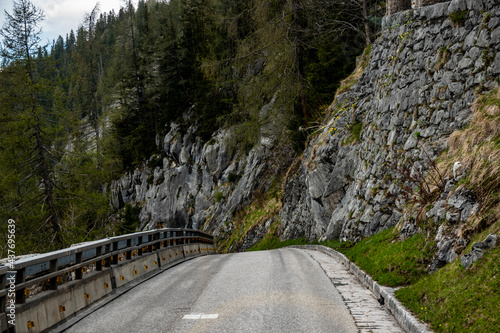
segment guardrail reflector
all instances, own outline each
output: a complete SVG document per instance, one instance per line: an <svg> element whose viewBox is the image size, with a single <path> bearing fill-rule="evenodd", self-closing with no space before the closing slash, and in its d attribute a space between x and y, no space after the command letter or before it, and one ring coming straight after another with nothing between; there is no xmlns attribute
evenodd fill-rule
<svg viewBox="0 0 500 333"><path fill-rule="evenodd" d="M86 293L84 293L84 299L89 299L89 297L90 295Z"/></svg>
<svg viewBox="0 0 500 333"><path fill-rule="evenodd" d="M83 273L87 271L87 268L86 267L82 267L81 270L82 274Z"/></svg>
<svg viewBox="0 0 500 333"><path fill-rule="evenodd" d="M30 295L30 289L26 288L24 291L24 295Z"/></svg>
<svg viewBox="0 0 500 333"><path fill-rule="evenodd" d="M35 326L33 321L28 321L27 324L27 326L29 329L34 327Z"/></svg>
<svg viewBox="0 0 500 333"><path fill-rule="evenodd" d="M104 288L108 288L110 286L106 283L104 283Z"/></svg>
<svg viewBox="0 0 500 333"><path fill-rule="evenodd" d="M106 263L105 259L104 261L103 259L101 262L101 265L105 265Z"/></svg>
<svg viewBox="0 0 500 333"><path fill-rule="evenodd" d="M157 261L154 261L154 265L157 265Z"/></svg>
<svg viewBox="0 0 500 333"><path fill-rule="evenodd" d="M122 276L120 276L120 280L123 281L124 279L124 277Z"/></svg>
<svg viewBox="0 0 500 333"><path fill-rule="evenodd" d="M59 276L56 278L56 282L62 282L62 280L63 280L61 276Z"/></svg>
<svg viewBox="0 0 500 333"><path fill-rule="evenodd" d="M61 313L65 311L66 311L66 310L65 306L59 306L59 309Z"/></svg>
<svg viewBox="0 0 500 333"><path fill-rule="evenodd" d="M137 272L136 270L133 270L133 273L134 275L138 273Z"/></svg>
<svg viewBox="0 0 500 333"><path fill-rule="evenodd" d="M143 268L148 269L148 266L146 265L143 266L145 267Z"/></svg>
<svg viewBox="0 0 500 333"><path fill-rule="evenodd" d="M163 256L162 259L162 261L165 261L166 260Z"/></svg>

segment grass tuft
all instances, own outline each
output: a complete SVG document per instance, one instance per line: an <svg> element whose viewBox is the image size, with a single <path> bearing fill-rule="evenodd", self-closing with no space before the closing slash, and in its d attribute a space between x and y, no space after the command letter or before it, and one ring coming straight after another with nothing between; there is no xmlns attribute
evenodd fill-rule
<svg viewBox="0 0 500 333"><path fill-rule="evenodd" d="M467 174L467 187L473 189L476 193L481 206L481 212L472 218L471 232L477 233L479 227L483 228L488 226L500 219L500 200L499 196L500 186L500 89L495 92L478 98L473 105L473 118L466 129L454 132L449 139L449 149L442 158L439 168L443 170L452 170L455 161L460 161L465 167Z"/></svg>
<svg viewBox="0 0 500 333"><path fill-rule="evenodd" d="M454 27L458 26L462 26L468 16L468 12L465 10L463 11L456 11L450 14L449 17L450 21L452 22L452 26Z"/></svg>

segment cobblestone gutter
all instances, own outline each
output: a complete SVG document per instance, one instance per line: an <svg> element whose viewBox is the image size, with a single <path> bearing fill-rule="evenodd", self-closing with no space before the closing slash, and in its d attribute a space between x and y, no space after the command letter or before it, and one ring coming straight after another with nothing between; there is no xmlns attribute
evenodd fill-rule
<svg viewBox="0 0 500 333"><path fill-rule="evenodd" d="M372 292L379 301L379 303L383 304L386 308L394 317L400 326L408 333L427 333L431 332L425 324L421 322L408 310L398 301L394 295L394 289L392 288L381 286L344 255L330 248L319 245L306 245L302 246L293 246L291 247L319 251L332 257L338 261L364 285L368 289Z"/></svg>

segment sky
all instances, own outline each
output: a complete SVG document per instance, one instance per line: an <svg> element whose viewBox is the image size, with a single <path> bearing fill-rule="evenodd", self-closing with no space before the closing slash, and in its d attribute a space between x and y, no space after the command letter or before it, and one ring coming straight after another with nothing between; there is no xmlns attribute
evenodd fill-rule
<svg viewBox="0 0 500 333"><path fill-rule="evenodd" d="M90 13L97 3L99 2L101 13L107 13L113 9L118 13L119 9L124 6L126 0L35 0L31 0L32 3L43 11L45 15L45 19L42 24L41 45L52 44L52 40L56 40L59 35L66 39L66 34L73 29L76 33L77 28L82 24L86 13ZM0 0L0 27L3 27L5 23L5 10L12 14L13 0ZM135 6L138 0L133 0Z"/></svg>

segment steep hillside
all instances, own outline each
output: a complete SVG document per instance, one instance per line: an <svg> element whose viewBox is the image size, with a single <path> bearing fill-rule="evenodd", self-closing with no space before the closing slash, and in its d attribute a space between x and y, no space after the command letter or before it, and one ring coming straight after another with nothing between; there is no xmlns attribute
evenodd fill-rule
<svg viewBox="0 0 500 333"><path fill-rule="evenodd" d="M260 132L257 145L248 152L232 141L231 130L219 131L215 137L204 144L194 137L195 127L182 134L174 124L169 133L158 142L165 154L162 158L152 157L146 165L113 184L114 205L120 208L124 203L139 204L141 208L140 219L142 228L153 228L158 225L199 227L215 233L224 249L243 250L255 244L267 233L282 240L305 237L308 241L337 239L356 241L399 224L403 237L409 237L419 229L419 222L425 214L439 222L465 222L480 209L482 201L472 189L455 191L451 159L437 168L435 162L441 154L451 148L448 139L452 133L468 126L473 116L471 108L478 96L497 89L500 70L500 12L496 1L451 1L397 13L384 17L382 35L358 58L358 67L338 91L334 103L328 108L324 123L310 136L306 150L298 157L276 137L264 131ZM261 210L266 212L257 218L245 218L249 213ZM451 196L453 202L445 206L437 198ZM271 100L260 112L270 112L274 106ZM274 204L266 204L266 199L275 200L277 194L282 200ZM463 172L471 169L463 159ZM273 195L266 194L272 188Z"/></svg>
<svg viewBox="0 0 500 333"><path fill-rule="evenodd" d="M494 1L451 1L394 14L384 18L382 36L373 44L366 68L355 84L346 92L339 94L330 108L330 116L318 135L312 138L308 148L304 153L300 167L289 178L285 186L279 232L282 239L305 237L310 240L321 238L325 239L358 240L405 221L404 228L415 231L416 216L404 215L407 205L427 200L425 191L444 195L446 182L452 175L452 169L441 170L441 178L427 181L428 188L421 186L437 157L449 147L448 140L451 133L467 126L472 118L471 106L479 94L497 88L500 71L500 15L498 3ZM447 221L467 219L475 202L471 198L467 214L444 214Z"/></svg>

